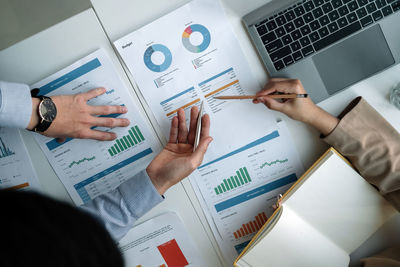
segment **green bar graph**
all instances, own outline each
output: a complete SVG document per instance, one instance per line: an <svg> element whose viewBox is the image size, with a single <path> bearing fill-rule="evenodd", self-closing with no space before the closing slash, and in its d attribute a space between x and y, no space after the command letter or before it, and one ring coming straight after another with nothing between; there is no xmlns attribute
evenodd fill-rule
<svg viewBox="0 0 400 267"><path fill-rule="evenodd" d="M127 138L129 141L131 145L132 146L136 145L135 144L130 136L127 136Z"/></svg>
<svg viewBox="0 0 400 267"><path fill-rule="evenodd" d="M138 143L132 131L133 130L129 130L129 133L135 144L137 144Z"/></svg>
<svg viewBox="0 0 400 267"><path fill-rule="evenodd" d="M126 136L123 137L125 144L129 147L131 147L131 145L128 140Z"/></svg>
<svg viewBox="0 0 400 267"><path fill-rule="evenodd" d="M144 138L141 132L138 127L139 126L135 126L135 128L141 139L142 140L144 140Z"/></svg>
<svg viewBox="0 0 400 267"><path fill-rule="evenodd" d="M220 195L221 194L232 190L240 186L250 183L252 180L246 167L241 168L235 172L237 174L234 176L230 176L229 178L223 179L221 184L214 188L216 195Z"/></svg>
<svg viewBox="0 0 400 267"><path fill-rule="evenodd" d="M236 187L236 183L233 176L231 176L230 179L231 180L234 187Z"/></svg>
<svg viewBox="0 0 400 267"><path fill-rule="evenodd" d="M133 128L131 128L135 136L138 141L139 142L140 142L140 138L136 130L132 127Z"/></svg>
<svg viewBox="0 0 400 267"><path fill-rule="evenodd" d="M248 182L246 175L245 176L244 172L242 167L240 170L241 175L243 178L245 182L245 183L249 183Z"/></svg>
<svg viewBox="0 0 400 267"><path fill-rule="evenodd" d="M224 184L228 191L229 190L231 189L228 184L226 179L222 180L224 181Z"/></svg>
<svg viewBox="0 0 400 267"><path fill-rule="evenodd" d="M244 168L244 170L249 181L250 183L252 181L248 172L246 168Z"/></svg>
<svg viewBox="0 0 400 267"><path fill-rule="evenodd" d="M122 145L120 140L118 139L117 138L116 142L120 150L120 151L124 151L124 149Z"/></svg>
<svg viewBox="0 0 400 267"><path fill-rule="evenodd" d="M245 183L242 177L241 176L239 171L236 171L236 173L241 183L240 182L241 185Z"/></svg>
<svg viewBox="0 0 400 267"><path fill-rule="evenodd" d="M120 140L125 150L128 148L123 139L122 137Z"/></svg>
<svg viewBox="0 0 400 267"><path fill-rule="evenodd" d="M233 188L233 185L230 179L228 179L228 181L230 188Z"/></svg>
<svg viewBox="0 0 400 267"><path fill-rule="evenodd" d="M121 151L116 143L113 147L114 148L117 150L117 153L120 153Z"/></svg>
<svg viewBox="0 0 400 267"><path fill-rule="evenodd" d="M237 184L238 187L240 184L240 182L237 176L234 176L235 180Z"/></svg>
<svg viewBox="0 0 400 267"><path fill-rule="evenodd" d="M138 126L137 125L132 127L128 130L128 135L123 136L120 138L118 138L112 147L108 149L108 152L110 156L114 156L124 151L141 143L145 140L145 139Z"/></svg>

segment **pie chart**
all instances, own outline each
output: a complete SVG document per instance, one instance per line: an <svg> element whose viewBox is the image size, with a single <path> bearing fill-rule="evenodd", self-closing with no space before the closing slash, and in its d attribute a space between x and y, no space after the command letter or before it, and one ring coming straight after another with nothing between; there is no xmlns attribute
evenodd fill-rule
<svg viewBox="0 0 400 267"><path fill-rule="evenodd" d="M154 72L162 72L168 69L170 66L172 62L172 55L170 50L165 46L161 44L153 44L147 48L144 54L144 62L147 68ZM164 60L161 64L157 64L153 62L152 55L156 52L160 52L164 56Z"/></svg>
<svg viewBox="0 0 400 267"><path fill-rule="evenodd" d="M185 29L185 30L182 35L182 42L185 48L189 51L193 53L198 53L202 52L207 49L210 44L211 40L211 36L209 30L204 26L200 24L194 24L189 26ZM203 40L201 44L197 45L192 44L190 37L194 32L197 32L201 34L203 38Z"/></svg>

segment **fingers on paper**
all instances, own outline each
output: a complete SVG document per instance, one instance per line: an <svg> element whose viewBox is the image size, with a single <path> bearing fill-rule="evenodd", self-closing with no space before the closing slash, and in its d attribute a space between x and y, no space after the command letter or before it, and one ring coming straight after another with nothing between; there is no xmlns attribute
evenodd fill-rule
<svg viewBox="0 0 400 267"><path fill-rule="evenodd" d="M130 121L128 119L124 118L115 118L97 117L92 117L91 121L93 126L100 127L112 128L117 127L125 127L129 125L130 123Z"/></svg>
<svg viewBox="0 0 400 267"><path fill-rule="evenodd" d="M87 101L91 99L101 95L105 93L106 91L106 89L102 87L100 88L98 88L87 91L89 92L83 93L83 96L86 101Z"/></svg>
<svg viewBox="0 0 400 267"><path fill-rule="evenodd" d="M96 130L87 129L82 131L77 134L76 138L85 139L92 139L102 141L109 141L114 140L117 136L116 134L111 132L107 132Z"/></svg>
<svg viewBox="0 0 400 267"><path fill-rule="evenodd" d="M113 105L115 106L109 105L105 105L107 106L91 106L90 109L90 113L93 115L102 115L119 114L123 114L127 112L128 111L126 107L125 106Z"/></svg>

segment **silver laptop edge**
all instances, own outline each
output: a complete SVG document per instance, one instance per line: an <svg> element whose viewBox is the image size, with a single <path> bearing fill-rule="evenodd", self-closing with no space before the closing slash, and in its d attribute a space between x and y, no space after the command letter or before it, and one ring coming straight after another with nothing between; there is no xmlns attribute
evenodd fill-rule
<svg viewBox="0 0 400 267"><path fill-rule="evenodd" d="M299 1L287 0L276 0L266 4L243 17L243 22L257 50L271 77L282 77L300 79L313 100L319 102L329 97L362 80L377 74L394 65L400 63L400 33L399 29L400 21L400 11L386 17L370 26L362 29L337 42L330 45L308 57L307 57L277 72L254 25L265 19L286 9ZM335 78L339 81L337 86L343 86L343 88L335 88ZM342 57L343 62L334 62L337 57ZM364 61L364 57L360 49L364 51L364 55L370 56ZM376 61L382 61L379 66L374 66ZM354 53L354 62L350 60ZM343 70L341 63L345 64ZM351 76L346 81L347 75ZM367 32L359 36L358 35L366 31ZM333 60L332 64L328 61ZM378 44L379 48L375 48ZM365 51L370 51L365 54Z"/></svg>

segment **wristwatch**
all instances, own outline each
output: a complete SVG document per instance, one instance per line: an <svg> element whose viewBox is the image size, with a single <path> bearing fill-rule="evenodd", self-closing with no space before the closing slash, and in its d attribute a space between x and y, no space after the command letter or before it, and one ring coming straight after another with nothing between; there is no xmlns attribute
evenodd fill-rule
<svg viewBox="0 0 400 267"><path fill-rule="evenodd" d="M32 98L33 97L41 99L37 110L39 117L39 123L30 131L39 132L45 132L50 126L55 119L57 114L57 111L56 106L50 97L42 96L37 96L39 90L35 89L31 91Z"/></svg>

